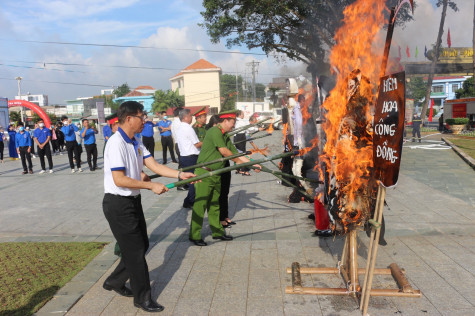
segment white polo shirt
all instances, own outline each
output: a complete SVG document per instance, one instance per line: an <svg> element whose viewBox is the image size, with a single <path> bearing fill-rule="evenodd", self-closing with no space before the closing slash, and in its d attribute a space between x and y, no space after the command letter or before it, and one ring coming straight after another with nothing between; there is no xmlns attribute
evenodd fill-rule
<svg viewBox="0 0 475 316"><path fill-rule="evenodd" d="M180 153L180 156L185 156L198 155L201 151L193 145L199 143L199 140L194 129L190 124L182 122L178 127L176 132L177 134L175 141L178 139L178 145Z"/></svg>
<svg viewBox="0 0 475 316"><path fill-rule="evenodd" d="M174 118L171 125L171 129L172 135L176 144L178 144L179 143L177 137L177 129L181 122L179 118L180 117L174 117Z"/></svg>
<svg viewBox="0 0 475 316"><path fill-rule="evenodd" d="M130 139L124 131L119 127L117 132L108 139L104 154L104 192L117 195L126 196L135 196L141 193L139 189L132 189L116 186L112 176L112 171L124 170L126 176L137 180L141 180L141 174L143 166L143 160L151 156L151 155L140 140L139 142L134 138Z"/></svg>

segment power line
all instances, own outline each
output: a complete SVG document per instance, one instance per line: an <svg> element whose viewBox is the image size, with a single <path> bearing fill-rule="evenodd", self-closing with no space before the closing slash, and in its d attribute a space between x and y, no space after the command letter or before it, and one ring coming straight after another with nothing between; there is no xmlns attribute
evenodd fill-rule
<svg viewBox="0 0 475 316"><path fill-rule="evenodd" d="M65 45L85 46L102 47L127 48L151 49L166 50L185 51L208 52L215 53L236 54L249 55L268 56L264 53L239 52L216 50L199 49L177 48L172 48L149 46L128 45L108 44L86 43L71 42L49 41L20 40L10 39L0 39L2 41L8 41L28 43L46 44Z"/></svg>
<svg viewBox="0 0 475 316"><path fill-rule="evenodd" d="M113 86L114 85L108 85L94 84L78 83L60 82L49 81L37 80L33 80L23 79L23 81L35 82L44 83L58 84L69 85L87 86L96 87L105 87L109 88ZM0 76L0 80L14 80L16 79L6 78L1 78Z"/></svg>

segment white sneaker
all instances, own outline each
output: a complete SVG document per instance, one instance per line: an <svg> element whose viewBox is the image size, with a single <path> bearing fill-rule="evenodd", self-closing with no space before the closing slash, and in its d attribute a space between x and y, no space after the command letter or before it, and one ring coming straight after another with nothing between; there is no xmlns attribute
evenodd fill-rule
<svg viewBox="0 0 475 316"><path fill-rule="evenodd" d="M33 160L35 158L37 157L34 155L32 155Z"/></svg>
<svg viewBox="0 0 475 316"><path fill-rule="evenodd" d="M53 173L53 169L50 169L49 172L50 174Z"/></svg>
<svg viewBox="0 0 475 316"><path fill-rule="evenodd" d="M82 168L78 168L78 172L83 172Z"/></svg>
<svg viewBox="0 0 475 316"><path fill-rule="evenodd" d="M63 155L63 153L61 152L58 154Z"/></svg>
<svg viewBox="0 0 475 316"><path fill-rule="evenodd" d="M75 169L71 169L71 173L75 173L76 172Z"/></svg>
<svg viewBox="0 0 475 316"><path fill-rule="evenodd" d="M41 174L43 174L47 171L43 170L42 170L38 173Z"/></svg>

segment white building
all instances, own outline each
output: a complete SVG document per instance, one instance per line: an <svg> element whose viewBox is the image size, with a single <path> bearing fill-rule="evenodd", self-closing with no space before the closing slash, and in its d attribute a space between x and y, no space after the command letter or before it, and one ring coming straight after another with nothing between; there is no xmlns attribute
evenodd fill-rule
<svg viewBox="0 0 475 316"><path fill-rule="evenodd" d="M46 106L48 106L48 96L46 95L33 95L29 93L28 94L19 96L15 96L15 100L22 100L30 102L35 104L41 107Z"/></svg>

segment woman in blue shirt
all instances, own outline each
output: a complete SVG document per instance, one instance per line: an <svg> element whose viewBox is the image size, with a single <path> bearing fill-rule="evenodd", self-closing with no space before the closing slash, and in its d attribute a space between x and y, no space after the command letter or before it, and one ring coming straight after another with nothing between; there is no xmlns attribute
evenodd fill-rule
<svg viewBox="0 0 475 316"><path fill-rule="evenodd" d="M16 136L16 132L13 125L10 125L8 129L9 141L9 155L12 160L18 160L18 154L16 148L15 140Z"/></svg>

